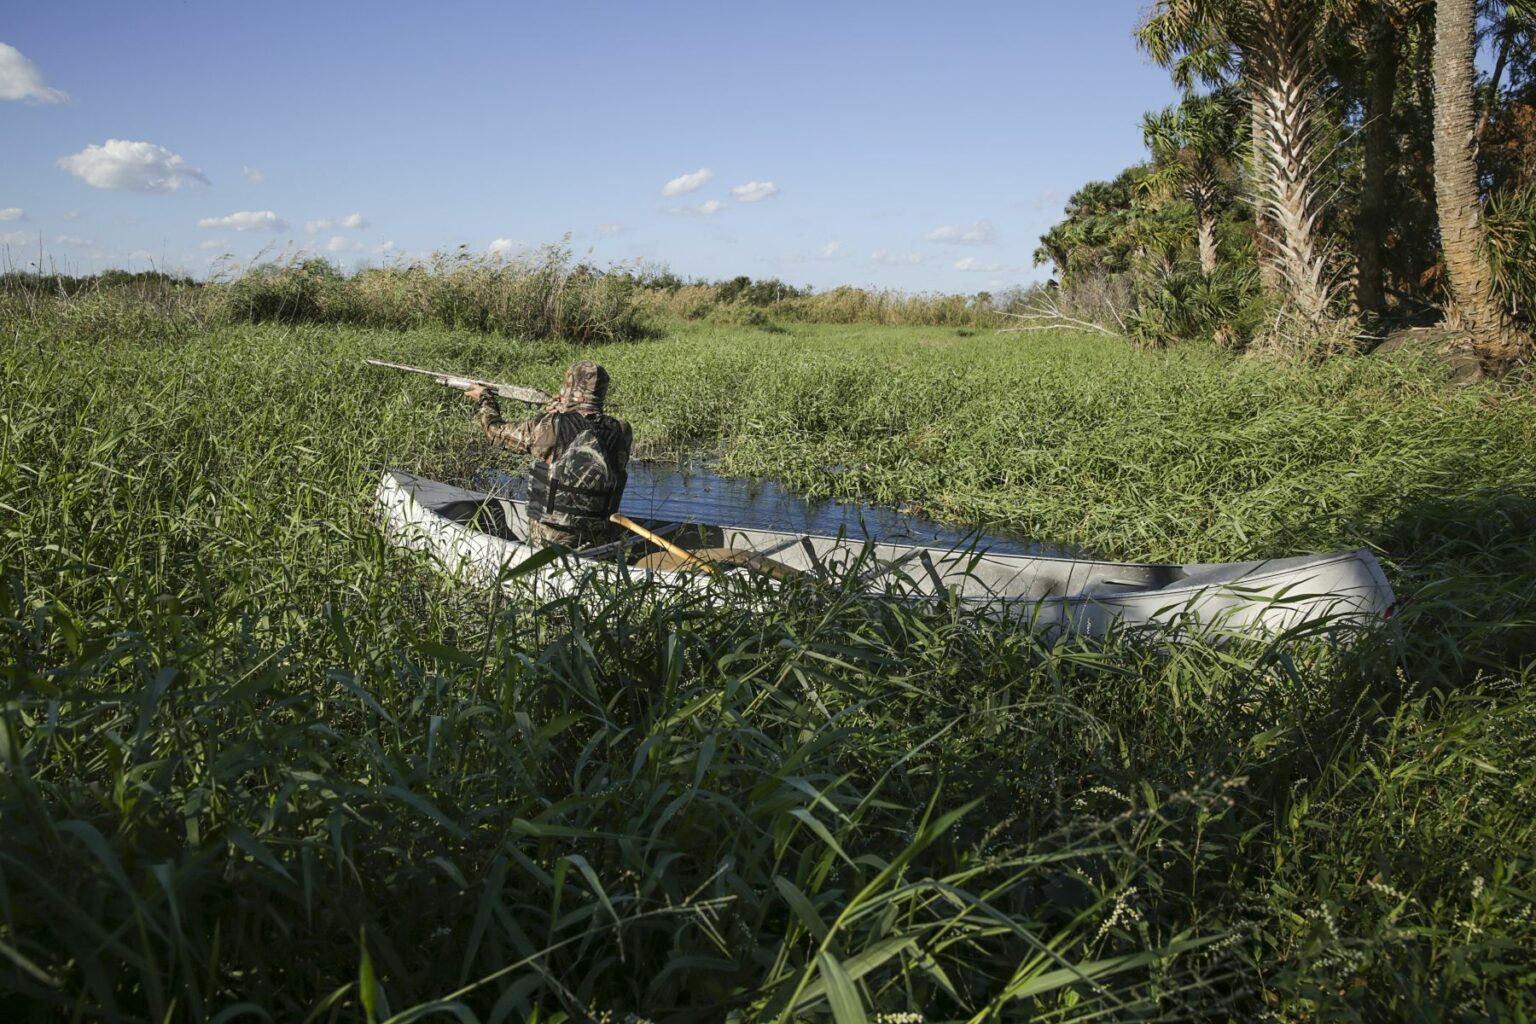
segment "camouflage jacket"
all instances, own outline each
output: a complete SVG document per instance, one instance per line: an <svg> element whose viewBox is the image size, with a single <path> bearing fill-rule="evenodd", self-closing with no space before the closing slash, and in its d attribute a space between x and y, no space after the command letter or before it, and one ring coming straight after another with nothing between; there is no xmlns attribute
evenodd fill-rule
<svg viewBox="0 0 1536 1024"><path fill-rule="evenodd" d="M503 419L495 396L487 393L478 403L477 416L488 439L495 446L516 452L529 454L539 461L552 464L595 419L603 420L609 435L618 437L618 442L607 451L610 466L617 474L626 472L632 444L632 430L627 422L601 414L592 415L576 412L542 412L522 422L509 422ZM561 543L573 547L585 547L608 542L615 533L607 524L579 529L564 529L559 522L536 523L532 540Z"/></svg>
<svg viewBox="0 0 1536 1024"><path fill-rule="evenodd" d="M577 412L543 412L521 422L514 423L503 420L496 396L488 393L478 402L477 415L489 441L494 445L511 451L529 454L540 461L553 462L588 425L589 415ZM594 418L605 420L622 435L622 442L609 453L615 471L627 470L632 442L632 430L627 422L598 413Z"/></svg>

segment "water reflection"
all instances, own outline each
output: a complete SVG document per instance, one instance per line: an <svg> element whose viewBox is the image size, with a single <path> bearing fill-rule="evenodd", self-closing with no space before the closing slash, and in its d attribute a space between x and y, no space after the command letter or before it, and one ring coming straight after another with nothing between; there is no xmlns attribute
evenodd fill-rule
<svg viewBox="0 0 1536 1024"><path fill-rule="evenodd" d="M631 463L623 503L625 513L636 518L694 522L834 536L841 531L854 538L867 537L889 542L961 547L977 541L979 547L1005 554L1037 554L1081 557L1081 553L1065 546L1049 545L997 531L965 530L883 506L807 499L770 480L723 477L698 464ZM471 483L472 487L527 500L527 478L490 469Z"/></svg>

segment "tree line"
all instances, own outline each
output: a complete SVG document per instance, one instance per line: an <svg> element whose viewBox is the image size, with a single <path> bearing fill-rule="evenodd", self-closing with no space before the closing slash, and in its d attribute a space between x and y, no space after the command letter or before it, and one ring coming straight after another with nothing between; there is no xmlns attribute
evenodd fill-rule
<svg viewBox="0 0 1536 1024"><path fill-rule="evenodd" d="M1062 296L1156 344L1201 335L1225 344L1291 351L1351 349L1398 326L1440 321L1472 348L1485 370L1497 374L1532 361L1531 302L1536 299L1536 0L1156 0L1135 31L1138 44L1184 91L1181 101L1142 120L1148 159L1107 182L1090 182L1069 199L1063 220L1042 236L1035 262L1052 262ZM1490 57L1491 71L1477 74L1478 48Z"/></svg>

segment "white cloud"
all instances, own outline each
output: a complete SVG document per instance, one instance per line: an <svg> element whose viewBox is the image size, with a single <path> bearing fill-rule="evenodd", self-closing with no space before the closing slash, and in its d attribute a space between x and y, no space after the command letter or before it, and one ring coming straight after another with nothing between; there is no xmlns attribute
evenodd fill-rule
<svg viewBox="0 0 1536 1024"><path fill-rule="evenodd" d="M341 236L332 236L326 244L326 251L332 253L355 252L362 251L365 247L361 242Z"/></svg>
<svg viewBox="0 0 1536 1024"><path fill-rule="evenodd" d="M872 252L870 259L874 262L889 265L915 265L923 262L923 256L918 252L890 251L883 248Z"/></svg>
<svg viewBox="0 0 1536 1024"><path fill-rule="evenodd" d="M374 247L373 252L379 255L389 254L396 250L396 243L392 240L387 240Z"/></svg>
<svg viewBox="0 0 1536 1024"><path fill-rule="evenodd" d="M1025 268L1007 265L996 262L982 262L973 257L966 257L954 263L953 268L958 271L969 272L998 273L1010 275L1025 273Z"/></svg>
<svg viewBox="0 0 1536 1024"><path fill-rule="evenodd" d="M259 169L248 165L242 165L241 170L242 176L252 183L257 185L264 184L267 180L267 175Z"/></svg>
<svg viewBox="0 0 1536 1024"><path fill-rule="evenodd" d="M33 237L27 232L23 231L11 231L13 232L0 233L0 245L21 245L28 244L34 241Z"/></svg>
<svg viewBox="0 0 1536 1024"><path fill-rule="evenodd" d="M203 228L228 229L237 231L260 230L283 230L289 225L271 210L266 211L240 211L221 217L209 217L198 220L197 226Z"/></svg>
<svg viewBox="0 0 1536 1024"><path fill-rule="evenodd" d="M945 225L937 228L928 235L928 240L942 243L972 245L995 243L995 230L989 221L981 221L969 227L961 225Z"/></svg>
<svg viewBox="0 0 1536 1024"><path fill-rule="evenodd" d="M838 260L847 255L843 241L834 240L827 243L813 254L808 254L801 252L788 252L779 257L777 262L788 263L803 263L813 261Z"/></svg>
<svg viewBox="0 0 1536 1024"><path fill-rule="evenodd" d="M661 190L662 195L668 197L685 194L697 190L715 176L713 170L706 167L694 172L682 175L668 181Z"/></svg>
<svg viewBox="0 0 1536 1024"><path fill-rule="evenodd" d="M669 212L679 215L690 216L711 216L726 208L726 203L717 199L709 199L696 206L672 207Z"/></svg>
<svg viewBox="0 0 1536 1024"><path fill-rule="evenodd" d="M620 223L607 223L596 226L593 232L595 238L602 238L622 233L627 230L626 226Z"/></svg>
<svg viewBox="0 0 1536 1024"><path fill-rule="evenodd" d="M65 234L57 236L56 240L59 244L83 246L93 245L94 243L89 240L77 236Z"/></svg>
<svg viewBox="0 0 1536 1024"><path fill-rule="evenodd" d="M62 216L64 220L72 221L78 219L81 215L79 211L71 209L64 212Z"/></svg>
<svg viewBox="0 0 1536 1024"><path fill-rule="evenodd" d="M780 190L774 182L768 181L751 181L745 184L732 188L731 193L736 200L743 203L753 203L777 194Z"/></svg>
<svg viewBox="0 0 1536 1024"><path fill-rule="evenodd" d="M324 231L340 229L358 229L367 227L368 223L360 213L352 213L341 217L317 219L306 221L305 230L312 234Z"/></svg>
<svg viewBox="0 0 1536 1024"><path fill-rule="evenodd" d="M95 188L166 193L174 192L190 181L208 181L201 171L187 164L182 157L152 143L110 139L105 144L88 146L79 153L61 158L56 162L59 167Z"/></svg>
<svg viewBox="0 0 1536 1024"><path fill-rule="evenodd" d="M199 243L199 248L205 250L211 250L225 248L228 244L227 240L222 238L217 238L213 239L209 239Z"/></svg>
<svg viewBox="0 0 1536 1024"><path fill-rule="evenodd" d="M40 103L61 103L69 99L66 92L47 86L41 71L15 48L5 43L0 43L0 100L22 100Z"/></svg>
<svg viewBox="0 0 1536 1024"><path fill-rule="evenodd" d="M488 253L504 257L516 255L526 251L529 247L527 242L503 237L499 237L493 240L487 247Z"/></svg>
<svg viewBox="0 0 1536 1024"><path fill-rule="evenodd" d="M23 209L15 207L0 209L0 222L20 222L29 220Z"/></svg>

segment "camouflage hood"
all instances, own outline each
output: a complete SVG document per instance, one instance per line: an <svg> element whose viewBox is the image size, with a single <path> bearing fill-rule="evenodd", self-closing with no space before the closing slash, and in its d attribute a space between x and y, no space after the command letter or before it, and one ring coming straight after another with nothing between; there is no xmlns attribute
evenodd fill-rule
<svg viewBox="0 0 1536 1024"><path fill-rule="evenodd" d="M566 373L558 399L559 410L587 413L601 413L608 388L609 378L607 371L600 365L590 360L583 360L573 364Z"/></svg>

